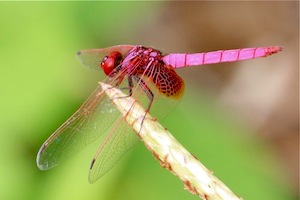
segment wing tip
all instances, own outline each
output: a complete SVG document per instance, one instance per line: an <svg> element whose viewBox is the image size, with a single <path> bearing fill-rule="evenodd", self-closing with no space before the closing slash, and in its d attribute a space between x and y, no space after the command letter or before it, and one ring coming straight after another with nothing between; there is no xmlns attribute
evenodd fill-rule
<svg viewBox="0 0 300 200"><path fill-rule="evenodd" d="M94 158L91 163L90 166L90 170L92 170L95 163L96 159Z"/></svg>
<svg viewBox="0 0 300 200"><path fill-rule="evenodd" d="M78 56L79 56L83 53L81 51L77 51L76 54Z"/></svg>
<svg viewBox="0 0 300 200"><path fill-rule="evenodd" d="M40 158L42 157L39 155L38 155L36 159L36 162L38 169L44 171L49 169L53 167L55 166L49 166L49 163L47 162L42 162Z"/></svg>
<svg viewBox="0 0 300 200"><path fill-rule="evenodd" d="M92 177L94 176L90 175L92 174L92 170L94 166L96 160L94 157L90 165L90 169L89 176L88 180L91 185L93 183L98 179L94 180L96 179Z"/></svg>
<svg viewBox="0 0 300 200"><path fill-rule="evenodd" d="M43 171L48 170L58 165L56 164L55 164L51 162L48 162L50 161L45 159L45 155L47 155L44 150L45 150L45 149L48 145L47 140L41 147L38 152L37 155L36 159L36 163L38 168Z"/></svg>

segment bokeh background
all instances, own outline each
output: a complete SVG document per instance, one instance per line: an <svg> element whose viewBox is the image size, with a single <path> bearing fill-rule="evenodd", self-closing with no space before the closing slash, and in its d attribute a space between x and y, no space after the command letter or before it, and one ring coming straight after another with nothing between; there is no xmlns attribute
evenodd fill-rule
<svg viewBox="0 0 300 200"><path fill-rule="evenodd" d="M299 126L298 121L299 77L299 1L289 2L25 2L0 2L0 84L1 90L0 141L1 162L0 167L0 199L41 199L45 200L74 199L143 199L147 200L160 199L199 199L182 188L183 184L173 175L161 167L158 163L141 143L128 153L109 173L94 184L89 184L87 178L90 161L99 144L95 142L77 156L60 166L49 171L39 171L35 162L37 151L42 144L83 102L103 78L102 73L83 68L75 57L75 52L81 49L100 48L121 44L140 44L157 48L165 52L199 52L246 47L277 45L283 46L284 50L278 54L267 58L240 62L188 68L177 71L186 82L186 92L179 105L163 123L184 146L198 158L237 194L245 199L298 199Z"/></svg>

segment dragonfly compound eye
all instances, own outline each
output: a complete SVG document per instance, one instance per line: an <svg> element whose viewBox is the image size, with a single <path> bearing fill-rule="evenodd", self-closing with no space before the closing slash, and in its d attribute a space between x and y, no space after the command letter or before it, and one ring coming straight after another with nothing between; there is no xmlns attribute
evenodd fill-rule
<svg viewBox="0 0 300 200"><path fill-rule="evenodd" d="M101 63L101 67L106 75L109 76L110 76L110 75L114 70L115 69L119 66L122 60L122 56L120 52L111 52L108 56L104 57L103 61Z"/></svg>

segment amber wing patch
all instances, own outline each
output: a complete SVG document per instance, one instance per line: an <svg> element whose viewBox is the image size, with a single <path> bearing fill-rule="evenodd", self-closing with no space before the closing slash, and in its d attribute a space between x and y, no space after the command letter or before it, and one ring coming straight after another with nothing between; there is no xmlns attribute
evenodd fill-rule
<svg viewBox="0 0 300 200"><path fill-rule="evenodd" d="M163 65L159 65L161 66L157 67L155 71L156 71L155 75L152 80L158 89L160 93L162 93L168 97L174 98L177 99L181 98L184 92L184 83L183 79L179 76L171 66Z"/></svg>

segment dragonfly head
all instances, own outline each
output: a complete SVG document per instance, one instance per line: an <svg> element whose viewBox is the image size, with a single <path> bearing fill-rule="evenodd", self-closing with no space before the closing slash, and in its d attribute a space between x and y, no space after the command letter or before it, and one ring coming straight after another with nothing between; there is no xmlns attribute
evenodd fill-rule
<svg viewBox="0 0 300 200"><path fill-rule="evenodd" d="M113 76L113 72L115 68L119 66L123 58L120 52L118 52L114 51L116 52L111 52L109 55L105 56L103 60L100 65L104 72L107 76Z"/></svg>

